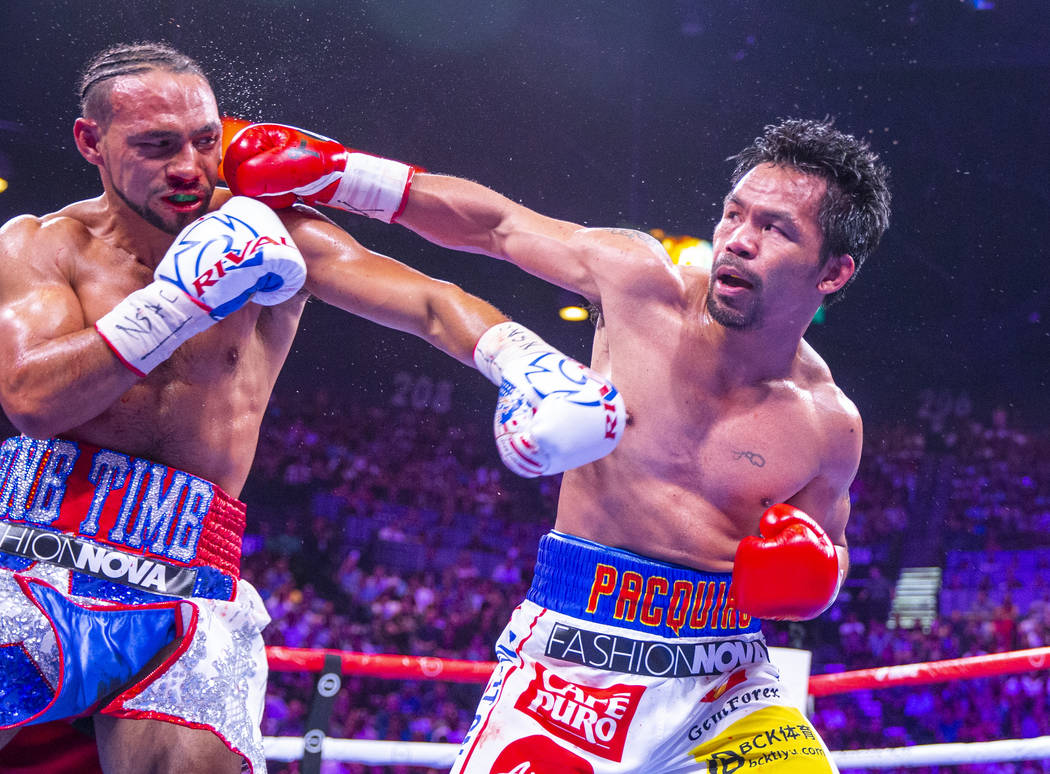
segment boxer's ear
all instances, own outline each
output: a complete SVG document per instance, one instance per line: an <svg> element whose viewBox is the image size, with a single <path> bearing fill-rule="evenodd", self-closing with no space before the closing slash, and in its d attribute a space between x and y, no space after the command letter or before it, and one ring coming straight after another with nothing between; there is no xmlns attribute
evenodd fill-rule
<svg viewBox="0 0 1050 774"><path fill-rule="evenodd" d="M103 166L103 160L99 145L101 138L101 131L97 122L80 116L75 122L73 131L75 142L78 150L85 159L90 163L97 166Z"/></svg>
<svg viewBox="0 0 1050 774"><path fill-rule="evenodd" d="M826 295L840 290L848 281L856 271L856 265L852 256L847 254L830 257L824 266L818 285L819 291Z"/></svg>

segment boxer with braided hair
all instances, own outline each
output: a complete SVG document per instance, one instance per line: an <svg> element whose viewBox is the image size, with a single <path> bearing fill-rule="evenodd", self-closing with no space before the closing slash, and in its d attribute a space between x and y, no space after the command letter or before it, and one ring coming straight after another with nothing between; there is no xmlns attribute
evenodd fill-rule
<svg viewBox="0 0 1050 774"><path fill-rule="evenodd" d="M623 401L608 381L554 350L480 299L365 248L309 206L276 213L264 204L217 187L222 128L212 87L195 62L164 44L144 43L108 48L88 64L81 82L82 115L73 125L77 149L100 172L102 194L43 216L20 216L0 229L0 404L22 435L0 443L0 748L20 726L92 716L100 762L105 774L265 771L260 724L267 670L261 630L269 618L256 590L238 575L246 508L237 499L251 466L265 409L310 295L378 323L417 335L463 363L473 365L478 340L502 342L487 349L486 375L503 372L499 401L508 424L500 450L513 469L527 475L558 472L613 450L620 436L608 434L607 417L623 414ZM541 392L519 364L522 352L549 367Z"/></svg>

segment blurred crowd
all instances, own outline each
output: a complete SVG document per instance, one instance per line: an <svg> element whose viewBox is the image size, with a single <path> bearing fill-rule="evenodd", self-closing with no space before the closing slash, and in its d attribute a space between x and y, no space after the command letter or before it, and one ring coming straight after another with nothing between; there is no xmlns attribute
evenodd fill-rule
<svg viewBox="0 0 1050 774"><path fill-rule="evenodd" d="M492 660L492 644L528 587L538 538L552 526L559 480L522 481L500 467L486 423L457 421L450 415L401 407L344 405L324 392L305 399L273 399L245 499L249 504L249 533L245 542L244 575L258 587L274 620L265 633L268 645ZM813 674L944 659L1050 645L1050 581L1048 548L1050 435L1014 428L1006 411L976 418L964 396L930 394L921 400L913 421L890 427L867 427L865 454L851 492L854 512L847 532L853 565L842 595L830 611L814 622L765 625L769 644L812 650ZM1037 673L821 697L814 702L812 717L831 749L855 749L1040 736L1048 732L1048 674ZM460 742L473 716L481 685L347 677L337 698L328 734L341 738ZM263 727L267 736L302 736L316 675L272 672ZM891 607L899 569L913 564L946 567L937 617L924 623L895 618ZM1025 773L1050 771L1042 762L899 769L910 772ZM323 771L362 774L421 774L429 769L325 762ZM297 764L270 764L273 772L298 772Z"/></svg>

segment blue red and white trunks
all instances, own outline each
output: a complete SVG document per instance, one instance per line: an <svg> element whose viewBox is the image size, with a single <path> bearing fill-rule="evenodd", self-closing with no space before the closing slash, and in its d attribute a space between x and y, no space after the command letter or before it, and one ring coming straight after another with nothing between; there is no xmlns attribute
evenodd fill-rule
<svg viewBox="0 0 1050 774"><path fill-rule="evenodd" d="M0 729L98 713L124 718L147 718L212 730L256 772L266 771L260 727L267 670L261 630L270 620L254 587L239 578L240 548L245 522L245 506L208 481L158 463L77 442L19 437L5 440L0 448Z"/></svg>
<svg viewBox="0 0 1050 774"><path fill-rule="evenodd" d="M731 574L707 573L658 561L553 531L542 538L532 586L496 645L497 664L452 770L453 774L723 774L757 768L771 772L816 774L838 771L809 720L785 699L778 669L771 663L759 621L734 610L729 592Z"/></svg>

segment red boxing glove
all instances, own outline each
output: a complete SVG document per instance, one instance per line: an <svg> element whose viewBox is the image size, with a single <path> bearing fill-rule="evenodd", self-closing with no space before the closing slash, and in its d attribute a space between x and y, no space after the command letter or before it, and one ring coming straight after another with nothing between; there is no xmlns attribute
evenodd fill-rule
<svg viewBox="0 0 1050 774"><path fill-rule="evenodd" d="M831 605L837 595L842 575L836 548L827 534L811 517L795 507L780 502L765 511L760 522L761 537L748 536L741 541L736 552L733 574L733 588L737 610L761 618L779 620L804 620L814 618Z"/></svg>
<svg viewBox="0 0 1050 774"><path fill-rule="evenodd" d="M311 205L327 205L392 223L405 207L412 178L419 168L352 150L333 140L294 127L277 124L253 124L238 132L227 147L223 165L224 176L234 194L257 198L276 209L290 206L300 199Z"/></svg>

